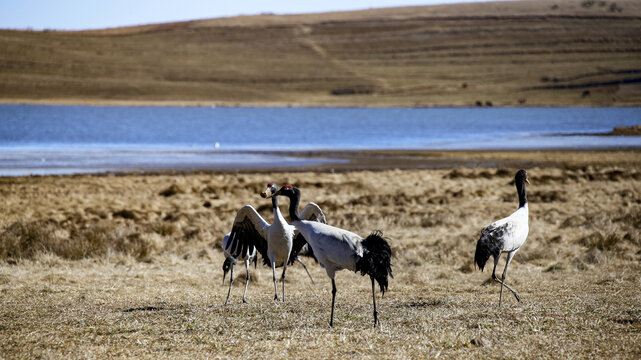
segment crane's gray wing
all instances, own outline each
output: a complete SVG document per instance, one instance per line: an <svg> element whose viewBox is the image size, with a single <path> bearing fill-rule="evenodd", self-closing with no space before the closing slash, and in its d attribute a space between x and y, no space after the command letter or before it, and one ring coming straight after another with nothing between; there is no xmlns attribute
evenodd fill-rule
<svg viewBox="0 0 641 360"><path fill-rule="evenodd" d="M289 264L292 264L299 255L311 257L317 262L318 262L314 254L312 249L299 231L295 229L292 250L290 255ZM317 204L310 202L305 207L301 213L301 220L317 221L326 224L326 218L322 210Z"/></svg>
<svg viewBox="0 0 641 360"><path fill-rule="evenodd" d="M258 213L251 205L246 205L237 213L225 250L231 255L237 257L241 254L251 254L254 248L259 252L264 259L268 259L267 252L267 230L270 226Z"/></svg>
<svg viewBox="0 0 641 360"><path fill-rule="evenodd" d="M317 204L313 202L309 202L300 213L300 216L302 220L316 221L325 224L327 223L326 218L321 208Z"/></svg>

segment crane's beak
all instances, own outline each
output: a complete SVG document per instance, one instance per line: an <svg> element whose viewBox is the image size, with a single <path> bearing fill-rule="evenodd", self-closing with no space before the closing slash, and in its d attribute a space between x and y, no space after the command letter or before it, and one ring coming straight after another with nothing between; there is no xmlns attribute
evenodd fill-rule
<svg viewBox="0 0 641 360"><path fill-rule="evenodd" d="M280 190L277 191L273 193L272 192L271 188L267 188L265 191L261 192L260 196L261 195L264 198L268 199L274 197L272 196L276 196L279 194Z"/></svg>
<svg viewBox="0 0 641 360"><path fill-rule="evenodd" d="M530 183L528 179L526 177L525 181L529 186L530 184Z"/></svg>
<svg viewBox="0 0 641 360"><path fill-rule="evenodd" d="M260 193L261 197L265 198L269 198L273 195L271 194L272 192L271 187L268 185L266 189L262 192Z"/></svg>
<svg viewBox="0 0 641 360"><path fill-rule="evenodd" d="M224 271L223 280L222 279L222 284L225 285L225 279L228 272L229 271Z"/></svg>

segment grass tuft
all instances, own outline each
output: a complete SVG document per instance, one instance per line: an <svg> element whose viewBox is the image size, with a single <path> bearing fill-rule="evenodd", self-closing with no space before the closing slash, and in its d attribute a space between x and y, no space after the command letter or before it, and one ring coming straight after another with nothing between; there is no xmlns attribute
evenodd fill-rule
<svg viewBox="0 0 641 360"><path fill-rule="evenodd" d="M591 250L592 249L597 249L602 251L607 250L613 250L622 240L618 234L614 233L607 233L605 234L599 231L597 231L590 234L579 239L578 242L581 245L586 247Z"/></svg>
<svg viewBox="0 0 641 360"><path fill-rule="evenodd" d="M559 263L555 263L547 267L543 272L561 272L565 270L565 265Z"/></svg>
<svg viewBox="0 0 641 360"><path fill-rule="evenodd" d="M165 189L160 192L159 191L159 195L166 197L170 197L175 195L184 193L184 191L181 187L176 184L172 184L172 185Z"/></svg>
<svg viewBox="0 0 641 360"><path fill-rule="evenodd" d="M0 234L0 258L5 259L10 258L15 259L32 258L37 254L41 252L64 252L61 246L65 244L55 231L59 228L56 223L52 221L34 221L32 222L15 222Z"/></svg>
<svg viewBox="0 0 641 360"><path fill-rule="evenodd" d="M0 259L33 259L43 253L51 253L64 259L75 260L93 257L103 257L110 251L129 255L141 260L152 254L154 247L152 243L136 231L136 227L123 228L113 223L106 222L80 227L73 225L66 229L53 221L36 221L32 222L16 222L8 227L5 231L0 234Z"/></svg>
<svg viewBox="0 0 641 360"><path fill-rule="evenodd" d="M130 210L120 210L113 213L113 217L121 217L121 218L134 220L137 218L134 212Z"/></svg>

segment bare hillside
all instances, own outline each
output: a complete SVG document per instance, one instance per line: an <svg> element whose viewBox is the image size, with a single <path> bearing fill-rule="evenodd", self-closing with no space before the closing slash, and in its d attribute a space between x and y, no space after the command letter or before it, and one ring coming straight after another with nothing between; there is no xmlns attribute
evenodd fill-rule
<svg viewBox="0 0 641 360"><path fill-rule="evenodd" d="M328 106L528 106L554 105L577 106L641 105L641 4L635 1L545 0L376 9L363 11L300 15L261 15L77 32L0 30L0 102L10 102L219 105Z"/></svg>

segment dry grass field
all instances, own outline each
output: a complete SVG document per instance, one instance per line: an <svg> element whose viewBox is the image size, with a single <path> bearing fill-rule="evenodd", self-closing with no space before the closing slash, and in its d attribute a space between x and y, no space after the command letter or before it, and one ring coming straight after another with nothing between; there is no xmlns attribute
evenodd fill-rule
<svg viewBox="0 0 641 360"><path fill-rule="evenodd" d="M0 358L113 358L119 356L147 358L438 358L640 358L641 346L641 163L638 151L594 152L504 152L468 153L470 157L493 159L496 167L461 167L431 170L411 170L288 172L25 177L0 179ZM384 298L378 297L381 328L372 328L370 280L344 270L337 275L337 304L334 329L328 327L331 285L323 270L307 259L317 285L313 286L299 265L289 268L287 282L287 303L274 302L270 270L264 267L252 268L247 304L241 304L244 268L236 267L237 278L229 305L223 306L227 287L222 285L220 238L229 230L237 209L250 202L271 222L270 203L257 195L268 181L301 187L304 202L315 201L325 210L329 223L365 234L379 228L392 240L394 277ZM518 199L511 181L516 169L510 160L539 164L529 168L530 236L511 264L507 279L523 296L520 304L508 293L502 309L497 309L499 286L489 280L490 272L473 269L474 246L482 227L514 210ZM461 153L443 153L443 157L461 157Z"/></svg>
<svg viewBox="0 0 641 360"><path fill-rule="evenodd" d="M202 105L297 106L640 106L641 99L641 2L634 0L531 0L527 1L377 9L352 12L281 16L277 15L248 16L79 32L0 30L0 102Z"/></svg>

